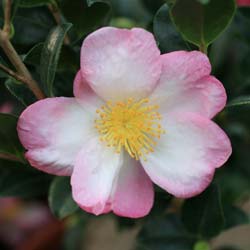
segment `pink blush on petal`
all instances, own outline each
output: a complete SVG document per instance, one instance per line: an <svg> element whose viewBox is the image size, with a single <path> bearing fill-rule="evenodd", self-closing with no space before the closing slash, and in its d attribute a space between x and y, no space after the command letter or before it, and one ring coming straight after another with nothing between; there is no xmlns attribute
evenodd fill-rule
<svg viewBox="0 0 250 250"><path fill-rule="evenodd" d="M250 6L250 0L237 0L238 7L239 6Z"/></svg>

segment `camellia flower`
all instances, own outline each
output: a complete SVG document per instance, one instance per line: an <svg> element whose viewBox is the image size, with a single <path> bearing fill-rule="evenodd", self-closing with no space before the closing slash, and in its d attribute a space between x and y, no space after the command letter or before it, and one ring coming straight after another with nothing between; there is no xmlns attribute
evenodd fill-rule
<svg viewBox="0 0 250 250"><path fill-rule="evenodd" d="M161 55L152 34L140 28L130 30L105 27L91 34L84 40L81 51L81 68L74 81L74 98L57 97L41 100L28 107L21 115L18 124L18 131L21 142L28 151L26 157L32 166L49 173L59 175L71 175L73 198L82 209L97 215L112 211L117 215L135 218L145 216L152 208L154 195L152 182L177 197L190 197L201 193L210 183L216 169L225 163L231 153L230 141L223 131L210 119L224 107L226 102L226 94L222 85L217 79L210 75L211 67L207 56L197 51L188 52L180 51Z"/></svg>
<svg viewBox="0 0 250 250"><path fill-rule="evenodd" d="M250 6L250 0L237 0L237 4L240 6Z"/></svg>

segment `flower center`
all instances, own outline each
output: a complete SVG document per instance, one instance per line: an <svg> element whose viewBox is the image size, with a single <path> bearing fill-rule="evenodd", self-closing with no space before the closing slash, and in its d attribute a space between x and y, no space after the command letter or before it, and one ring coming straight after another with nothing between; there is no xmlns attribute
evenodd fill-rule
<svg viewBox="0 0 250 250"><path fill-rule="evenodd" d="M119 154L123 148L128 152L131 157L137 160L141 157L142 159L146 160L145 155L154 151L153 148L156 144L156 138L160 138L161 134L165 133L160 124L161 117L157 110L160 108L156 105L149 105L149 99L143 99L139 101L135 101L132 97L123 102L115 102L109 101L99 109L96 111L99 115L98 119L95 120L95 126L101 135L100 140L106 143L108 147L113 146Z"/></svg>

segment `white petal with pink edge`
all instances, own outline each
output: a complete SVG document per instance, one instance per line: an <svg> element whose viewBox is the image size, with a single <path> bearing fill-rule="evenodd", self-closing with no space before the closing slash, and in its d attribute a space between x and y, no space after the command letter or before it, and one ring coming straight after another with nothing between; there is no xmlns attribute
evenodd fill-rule
<svg viewBox="0 0 250 250"><path fill-rule="evenodd" d="M112 27L106 27L96 31L91 34L84 40L81 51L81 68L83 76L97 94L106 100L111 99L121 101L131 97L138 98L142 98L148 95L155 86L160 76L161 70L160 52L157 46L154 38L152 34L140 28L135 28L131 30L114 28Z"/></svg>
<svg viewBox="0 0 250 250"><path fill-rule="evenodd" d="M115 184L116 178L123 161L120 154L115 154L113 149L108 147L101 142L100 142L98 137L94 137L89 142L84 145L80 153L78 154L74 170L71 179L72 190L74 199L81 208L89 212L93 213L97 215L111 211L111 198L113 187Z"/></svg>
<svg viewBox="0 0 250 250"><path fill-rule="evenodd" d="M59 97L57 98L48 98L37 102L27 108L21 115L19 119L17 128L20 140L23 145L28 151L26 157L32 166L49 173L57 175L71 175L76 156L81 149L83 145L89 137L93 136L96 132L93 125L93 119L92 115L82 108L74 98L67 98Z"/></svg>
<svg viewBox="0 0 250 250"><path fill-rule="evenodd" d="M82 75L81 70L79 70L76 75L75 79L74 80L74 87L73 85L74 96L75 96L77 101L86 109L92 111L90 112L94 112L99 108L100 108L103 103L103 102L99 96L93 91Z"/></svg>
<svg viewBox="0 0 250 250"><path fill-rule="evenodd" d="M162 74L159 83L151 96L151 99L159 104L161 113L178 112L194 112L206 117L212 118L216 114L223 109L226 103L226 93L222 84L214 77L210 76L211 70L211 66L207 56L197 51L188 52L184 51L178 51L166 54L161 57L163 65L162 68Z"/></svg>
<svg viewBox="0 0 250 250"><path fill-rule="evenodd" d="M137 218L145 216L149 213L153 205L154 198L154 194L153 183L145 172L140 163L134 159L133 159L126 153L124 156L124 160L123 165L120 170L113 196L113 200L112 209L116 215L123 216L133 218Z"/></svg>
<svg viewBox="0 0 250 250"><path fill-rule="evenodd" d="M178 113L169 115L164 118L163 125L166 130L166 134L162 136L154 150L156 151L147 156L147 161L142 161L145 170L150 177L152 181L170 193L178 197L182 197L186 198L191 197L200 193L210 184L214 174L215 168L219 167L225 163L229 157L232 151L230 141L226 135L215 123L208 119L193 113Z"/></svg>
<svg viewBox="0 0 250 250"><path fill-rule="evenodd" d="M148 214L152 207L154 195L153 184L138 161L131 158L125 153L120 154L114 153L114 149L108 147L100 142L97 138L93 138L84 146L80 154L78 155L76 163L71 179L73 197L80 207L86 211L98 215L112 211L119 216L134 218L142 217Z"/></svg>

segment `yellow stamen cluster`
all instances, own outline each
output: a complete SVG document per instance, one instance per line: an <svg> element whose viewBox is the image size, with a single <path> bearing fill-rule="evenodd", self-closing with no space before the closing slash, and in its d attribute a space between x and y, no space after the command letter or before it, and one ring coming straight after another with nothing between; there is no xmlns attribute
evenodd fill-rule
<svg viewBox="0 0 250 250"><path fill-rule="evenodd" d="M95 126L101 135L100 140L106 143L110 148L111 146L115 147L117 153L120 153L123 147L128 152L131 157L137 160L140 158L146 160L145 155L154 151L153 147L157 144L155 138L160 138L161 134L165 133L160 124L161 117L157 110L160 108L156 105L148 105L149 99L144 99L137 101L130 97L127 101L121 102L116 102L108 101L106 104L96 111L99 117L95 122Z"/></svg>

